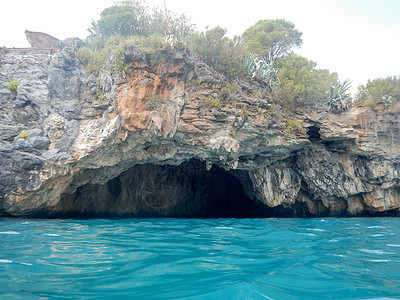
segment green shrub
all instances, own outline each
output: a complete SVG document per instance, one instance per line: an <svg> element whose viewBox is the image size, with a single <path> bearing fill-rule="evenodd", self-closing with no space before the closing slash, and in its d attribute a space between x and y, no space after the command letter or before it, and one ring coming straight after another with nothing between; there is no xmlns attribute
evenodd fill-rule
<svg viewBox="0 0 400 300"><path fill-rule="evenodd" d="M103 90L101 85L101 81L100 77L97 77L96 80L96 91L97 97L100 103L101 102L102 104L104 97L104 95Z"/></svg>
<svg viewBox="0 0 400 300"><path fill-rule="evenodd" d="M220 89L220 92L226 94L231 94L238 93L240 90L239 85L237 83L233 82L234 83L228 83Z"/></svg>
<svg viewBox="0 0 400 300"><path fill-rule="evenodd" d="M203 61L214 68L216 70L231 78L240 76L244 73L243 56L244 58L240 43L225 36L226 30L220 27L216 27L204 32L194 34L191 38L189 45L190 50L198 56Z"/></svg>
<svg viewBox="0 0 400 300"><path fill-rule="evenodd" d="M304 57L294 54L290 54L279 59L276 63L277 68L279 69L277 75L279 82L274 89L274 98L280 100L285 108L296 110L301 107L317 104L325 104L328 100L328 92L331 86L336 86L338 83L338 75L335 73L331 73L325 69L317 69L315 62L311 61Z"/></svg>
<svg viewBox="0 0 400 300"><path fill-rule="evenodd" d="M210 95L205 98L204 103L205 106L211 108L216 108L221 107L220 99L218 98L216 98L211 95Z"/></svg>
<svg viewBox="0 0 400 300"><path fill-rule="evenodd" d="M22 130L18 135L17 137L23 139L28 139L30 135L28 131L24 130Z"/></svg>
<svg viewBox="0 0 400 300"><path fill-rule="evenodd" d="M372 80L368 80L367 84L358 86L358 92L356 96L355 103L358 104L370 106L372 101L376 104L383 103L388 106L400 101L400 77L392 76L394 77L379 78Z"/></svg>
<svg viewBox="0 0 400 300"><path fill-rule="evenodd" d="M9 82L8 89L12 94L16 94L18 86L20 85L20 82L16 79L15 78L10 81Z"/></svg>
<svg viewBox="0 0 400 300"><path fill-rule="evenodd" d="M191 80L187 83L187 87L192 89L194 90L198 89L201 85L201 82L198 80L193 79Z"/></svg>
<svg viewBox="0 0 400 300"><path fill-rule="evenodd" d="M76 54L80 62L86 66L87 66L89 62L92 58L93 56L93 52L90 48L86 47L83 47L78 49Z"/></svg>
<svg viewBox="0 0 400 300"><path fill-rule="evenodd" d="M126 0L118 2L112 6L103 10L100 15L100 20L91 22L91 27L87 30L90 32L92 41L97 39L96 43L99 42L97 38L104 39L114 35L120 35L126 37L135 35L144 36L156 35L167 36L173 36L177 39L184 40L194 32L194 25L190 23L190 19L185 15L177 15L170 11L164 9L156 8L151 8L141 1L135 0Z"/></svg>
<svg viewBox="0 0 400 300"><path fill-rule="evenodd" d="M268 113L266 114L273 115L276 113L278 106L274 104L270 104L270 105L266 112Z"/></svg>
<svg viewBox="0 0 400 300"><path fill-rule="evenodd" d="M232 132L230 133L232 134L230 134L232 138L236 140L238 137L238 132L234 131Z"/></svg>
<svg viewBox="0 0 400 300"><path fill-rule="evenodd" d="M124 52L125 51L125 47L124 43L120 43L114 50L115 60L115 70L120 73L124 75L128 75L132 77L134 74L133 68L129 62L127 62Z"/></svg>
<svg viewBox="0 0 400 300"><path fill-rule="evenodd" d="M288 138L290 134L294 133L295 132L300 130L301 128L301 123L299 120L295 119L287 119L286 124L286 128L283 132L285 137Z"/></svg>
<svg viewBox="0 0 400 300"><path fill-rule="evenodd" d="M145 100L149 109L154 111L158 111L161 112L161 108L165 100L162 96L158 95L149 95Z"/></svg>

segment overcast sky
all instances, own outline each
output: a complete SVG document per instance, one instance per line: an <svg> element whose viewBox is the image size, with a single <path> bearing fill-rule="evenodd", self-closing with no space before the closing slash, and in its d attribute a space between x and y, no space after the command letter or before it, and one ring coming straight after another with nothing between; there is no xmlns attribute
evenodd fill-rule
<svg viewBox="0 0 400 300"><path fill-rule="evenodd" d="M303 46L295 52L317 62L317 67L325 68L338 73L341 80L351 79L355 87L370 79L387 76L400 75L400 0L242 0L202 0L198 1L184 0L165 0L168 8L174 12L187 14L198 29L203 30L206 26L213 27L218 25L227 29L230 36L238 35L258 20L282 18L293 22L303 34ZM115 2L114 0L15 0L2 2L0 13L0 46L13 47L30 47L24 35L24 29L44 32L61 39L74 36L85 38L92 19L98 20L101 11ZM150 5L163 6L163 0L147 0Z"/></svg>

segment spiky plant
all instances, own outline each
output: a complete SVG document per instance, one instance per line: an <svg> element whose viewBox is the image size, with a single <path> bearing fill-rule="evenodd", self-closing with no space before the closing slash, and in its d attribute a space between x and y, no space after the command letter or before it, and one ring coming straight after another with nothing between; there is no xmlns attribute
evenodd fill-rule
<svg viewBox="0 0 400 300"><path fill-rule="evenodd" d="M351 99L350 95L348 91L351 87L351 81L348 79L343 82L344 83L340 83L335 87L331 87L329 95L329 100L327 103L329 111L333 112L334 113L339 113L348 109L349 109L351 103Z"/></svg>
<svg viewBox="0 0 400 300"><path fill-rule="evenodd" d="M394 103L395 98L394 98L390 95L385 95L381 97L382 100L386 106L389 106Z"/></svg>
<svg viewBox="0 0 400 300"><path fill-rule="evenodd" d="M276 75L279 69L274 68L274 60L266 61L268 60L258 58L251 54L248 59L246 64L246 68L251 78L262 82L266 84L271 90L277 81Z"/></svg>

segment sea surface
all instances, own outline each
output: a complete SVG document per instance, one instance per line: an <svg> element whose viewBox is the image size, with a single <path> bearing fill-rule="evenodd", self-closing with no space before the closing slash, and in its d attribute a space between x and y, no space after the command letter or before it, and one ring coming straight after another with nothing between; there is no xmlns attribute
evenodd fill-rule
<svg viewBox="0 0 400 300"><path fill-rule="evenodd" d="M400 299L400 219L390 218L371 218L281 219L97 219L87 220L65 219L22 219L0 218L0 299L264 299Z"/></svg>

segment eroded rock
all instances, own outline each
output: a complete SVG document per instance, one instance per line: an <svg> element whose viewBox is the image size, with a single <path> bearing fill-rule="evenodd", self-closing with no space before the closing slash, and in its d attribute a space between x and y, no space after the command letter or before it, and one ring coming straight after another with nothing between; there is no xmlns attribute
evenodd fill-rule
<svg viewBox="0 0 400 300"><path fill-rule="evenodd" d="M184 51L162 50L150 64L141 48L129 47L124 54L134 72L133 76L115 73L111 59L101 72L98 79L87 73L76 57L76 50L83 45L79 39L69 39L60 43L61 52L53 53L34 51L25 53L18 51L0 52L0 215L23 216L186 216L208 217L229 216L243 217L248 216L331 216L400 215L399 111L372 111L365 108L353 108L346 112L334 115L323 111L302 111L296 116L301 126L292 132L286 128L286 117L281 108L267 99L260 99L251 95L253 88L250 83L238 81L232 94L225 91L227 80L204 63L198 62ZM14 77L21 81L15 95L7 90L7 82ZM99 88L105 94L101 103L96 97ZM29 132L28 138L17 137L22 130Z"/></svg>

